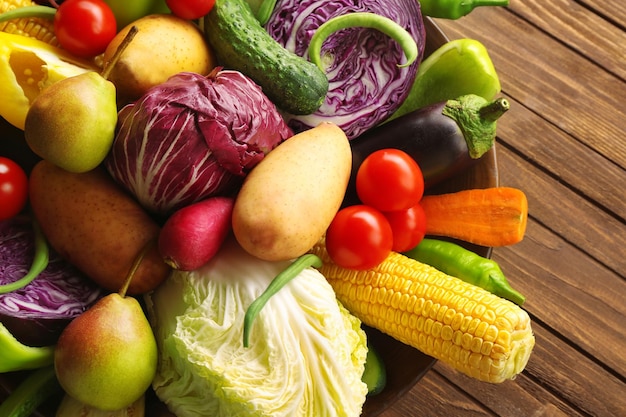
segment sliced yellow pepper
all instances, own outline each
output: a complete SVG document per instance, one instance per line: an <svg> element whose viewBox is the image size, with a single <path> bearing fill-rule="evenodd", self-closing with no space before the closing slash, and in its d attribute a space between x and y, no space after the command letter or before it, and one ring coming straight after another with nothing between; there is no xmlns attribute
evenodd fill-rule
<svg viewBox="0 0 626 417"><path fill-rule="evenodd" d="M100 71L94 62L77 58L58 48L39 40L24 36L0 32L0 98L0 116L16 127L23 130L26 114L32 102L43 89L57 81L89 71ZM60 111L62 111L62 103L60 103Z"/></svg>

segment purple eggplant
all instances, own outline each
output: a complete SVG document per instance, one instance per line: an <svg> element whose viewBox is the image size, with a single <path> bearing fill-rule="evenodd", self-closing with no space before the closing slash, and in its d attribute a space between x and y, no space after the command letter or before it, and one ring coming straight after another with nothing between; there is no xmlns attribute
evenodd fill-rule
<svg viewBox="0 0 626 417"><path fill-rule="evenodd" d="M351 176L343 206L359 203L355 187L357 171L364 159L373 152L381 149L392 148L403 150L414 158L422 170L427 189L466 170L481 158L495 144L496 132L496 120L509 109L509 103L504 97L489 101L475 95L466 95L459 98L438 103L413 111L370 130L350 141L353 159Z"/></svg>

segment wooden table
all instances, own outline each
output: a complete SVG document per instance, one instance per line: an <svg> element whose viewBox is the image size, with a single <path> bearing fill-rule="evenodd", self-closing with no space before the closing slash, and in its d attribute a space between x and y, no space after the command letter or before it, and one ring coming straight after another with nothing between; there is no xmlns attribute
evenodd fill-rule
<svg viewBox="0 0 626 417"><path fill-rule="evenodd" d="M470 416L534 417L545 416L626 416L626 27L626 3L622 0L511 0L508 8L483 7L456 21L435 20L450 39L468 37L485 43L500 77L504 96L511 101L511 109L498 123L497 154L501 185L517 187L525 191L529 200L530 216L525 240L517 245L494 249L492 257L500 264L512 285L527 296L525 307L534 321L536 347L525 371L513 381L492 385L474 381L439 363L383 416L465 417Z"/></svg>

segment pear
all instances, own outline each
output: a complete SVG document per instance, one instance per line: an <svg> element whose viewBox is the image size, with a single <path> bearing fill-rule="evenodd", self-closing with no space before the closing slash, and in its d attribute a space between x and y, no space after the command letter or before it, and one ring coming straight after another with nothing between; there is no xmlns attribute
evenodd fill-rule
<svg viewBox="0 0 626 417"><path fill-rule="evenodd" d="M24 126L24 135L27 143L33 152L40 157L70 172L79 173L90 171L99 165L109 153L113 142L118 118L117 95L115 84L107 79L110 72L136 33L137 29L132 26L110 63L101 74L95 71L91 71L63 79L44 89L33 101L26 115Z"/></svg>
<svg viewBox="0 0 626 417"><path fill-rule="evenodd" d="M157 370L157 344L151 327L138 300L124 294L131 279L132 273L119 293L112 293L102 298L93 306L75 319L63 330L55 348L54 365L58 381L68 395L82 403L95 408L108 411L118 410L128 407L143 396L154 378Z"/></svg>
<svg viewBox="0 0 626 417"><path fill-rule="evenodd" d="M107 155L113 142L117 120L116 90L114 84L102 77L98 72L92 71L64 79L44 89L31 105L26 115L24 133L26 141L33 152L42 158L68 171L77 173L89 171L99 165Z"/></svg>

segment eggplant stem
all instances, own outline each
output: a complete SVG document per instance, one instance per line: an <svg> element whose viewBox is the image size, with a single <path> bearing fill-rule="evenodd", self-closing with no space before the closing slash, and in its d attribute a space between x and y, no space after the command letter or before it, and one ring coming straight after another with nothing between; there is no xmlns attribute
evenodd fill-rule
<svg viewBox="0 0 626 417"><path fill-rule="evenodd" d="M506 98L501 97L487 104L483 107L479 109L479 113L480 117L487 121L494 122L500 118L506 111L510 109L510 104Z"/></svg>

